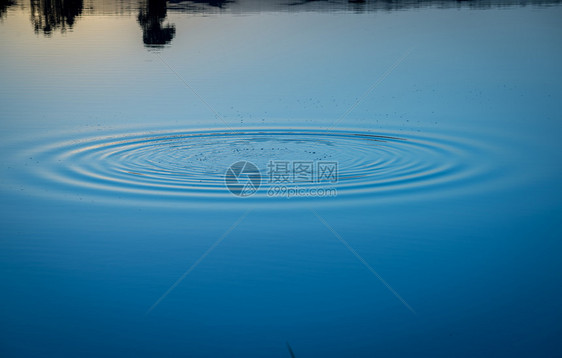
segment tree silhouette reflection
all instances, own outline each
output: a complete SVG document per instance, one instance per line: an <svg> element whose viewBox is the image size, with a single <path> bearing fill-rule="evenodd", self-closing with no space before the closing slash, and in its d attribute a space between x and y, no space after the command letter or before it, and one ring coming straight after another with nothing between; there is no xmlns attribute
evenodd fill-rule
<svg viewBox="0 0 562 358"><path fill-rule="evenodd" d="M326 12L351 11L356 13L384 11L394 11L430 7L442 9L453 8L472 8L476 9L503 8L522 6L549 6L562 3L562 0L407 0L403 1L389 0L168 0L118 0L0 0L0 20L4 19L10 7L16 7L28 11L34 31L49 36L56 31L65 32L73 27L86 10L89 17L108 14L125 15L133 15L138 11L137 20L143 32L143 42L146 47L161 47L170 43L176 35L175 24L165 23L168 12L200 15L222 13L238 14L268 12L296 12L303 11Z"/></svg>
<svg viewBox="0 0 562 358"><path fill-rule="evenodd" d="M0 19L1 21L3 17L7 10L7 8L13 5L15 5L15 1L11 0L0 0Z"/></svg>
<svg viewBox="0 0 562 358"><path fill-rule="evenodd" d="M83 0L30 0L31 20L35 32L38 33L42 32L46 35L51 35L55 30L59 29L64 32L69 28L71 29L73 26L77 17L81 15L83 8Z"/></svg>
<svg viewBox="0 0 562 358"><path fill-rule="evenodd" d="M146 47L159 47L170 43L175 34L175 25L163 24L167 14L167 2L164 0L147 0L143 7L140 8L138 17L138 21L142 28L143 32L143 41Z"/></svg>

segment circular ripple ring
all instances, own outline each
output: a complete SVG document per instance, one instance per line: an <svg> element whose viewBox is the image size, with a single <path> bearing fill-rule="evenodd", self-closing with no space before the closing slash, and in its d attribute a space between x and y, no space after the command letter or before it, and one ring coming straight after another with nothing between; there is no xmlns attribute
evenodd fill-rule
<svg viewBox="0 0 562 358"><path fill-rule="evenodd" d="M337 190L337 204L379 200L407 200L426 195L448 195L455 191L467 191L488 174L486 168L478 162L477 157L486 151L474 144L459 139L426 134L375 133L349 130L327 131L308 129L297 130L279 129L229 131L179 131L151 134L144 133L87 137L77 140L57 142L28 148L23 155L36 158L40 165L33 169L38 180L33 185L37 191L53 195L86 197L97 201L153 203L173 203L185 205L206 203L213 204L223 201L242 203L272 203L266 192L274 183L268 183L268 163L282 161L304 161L316 164L323 162L337 163L337 183L313 183L316 187L327 184ZM224 177L229 166L242 160L254 163L262 172L263 184L251 199L235 198L225 186ZM307 202L314 202L314 198L307 198Z"/></svg>

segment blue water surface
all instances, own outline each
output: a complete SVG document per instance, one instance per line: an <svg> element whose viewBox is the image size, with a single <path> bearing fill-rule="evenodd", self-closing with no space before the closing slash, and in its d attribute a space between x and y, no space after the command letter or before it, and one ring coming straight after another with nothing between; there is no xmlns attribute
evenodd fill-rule
<svg viewBox="0 0 562 358"><path fill-rule="evenodd" d="M28 1L1 1L0 7L0 357L558 357L562 355L561 179L562 127L562 7L559 1L300 1ZM276 184L269 166L281 162L337 163L337 180ZM231 165L242 160L255 164L261 175L258 189L235 196L225 184L225 174ZM330 195L299 195L278 190L282 188L326 189Z"/></svg>

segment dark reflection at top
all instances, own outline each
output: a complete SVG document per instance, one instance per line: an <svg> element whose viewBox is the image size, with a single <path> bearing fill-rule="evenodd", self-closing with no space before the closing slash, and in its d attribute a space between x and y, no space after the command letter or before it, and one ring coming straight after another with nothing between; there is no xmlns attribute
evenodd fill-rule
<svg viewBox="0 0 562 358"><path fill-rule="evenodd" d="M72 28L80 16L111 15L137 15L137 20L142 30L143 41L146 47L161 47L171 43L176 34L175 26L165 22L168 12L192 14L208 14L227 13L238 14L268 12L344 12L361 13L366 12L408 10L422 8L460 8L481 9L522 6L544 6L560 4L562 0L386 0L169 0L121 0L117 1L105 0L0 0L0 20L5 16L9 7L15 5L29 12L34 31L49 36L56 30L63 32Z"/></svg>
<svg viewBox="0 0 562 358"><path fill-rule="evenodd" d="M170 0L169 3L172 4L185 5L194 4L207 5L211 7L223 8L226 4L234 2L236 0L213 0L209 1L203 0L191 0L187 1L183 0Z"/></svg>
<svg viewBox="0 0 562 358"><path fill-rule="evenodd" d="M143 42L148 47L159 47L168 44L173 38L175 34L175 29L174 25L162 25L167 15L167 2L164 0L147 0L147 2L140 8L138 16L138 21L143 31Z"/></svg>
<svg viewBox="0 0 562 358"><path fill-rule="evenodd" d="M175 10L179 9L183 12L187 12L198 13L205 12L206 7L223 9L226 4L234 2L234 0L214 0L209 1L201 0L192 0L188 1L182 0L173 0L169 1L163 0L146 0L140 7L138 16L138 20L143 32L143 41L146 47L161 47L170 43L174 37L176 30L173 24L164 24L167 14L168 9Z"/></svg>
<svg viewBox="0 0 562 358"><path fill-rule="evenodd" d="M7 10L7 8L13 5L15 5L15 1L11 0L0 0L0 20L2 20Z"/></svg>
<svg viewBox="0 0 562 358"><path fill-rule="evenodd" d="M187 13L199 14L204 13L214 13L212 12L227 10L229 4L233 4L241 2L239 0L169 0L168 3L168 9L172 11ZM243 4L244 0L242 0Z"/></svg>
<svg viewBox="0 0 562 358"><path fill-rule="evenodd" d="M83 0L30 0L31 20L35 32L38 33L42 32L46 35L50 35L55 30L60 29L62 33L68 29L66 28L72 29L77 17L81 15L83 8Z"/></svg>
<svg viewBox="0 0 562 358"><path fill-rule="evenodd" d="M295 0L291 1L275 0L265 0L265 3L274 4L277 9L291 11L359 11L363 12L403 10L428 7L445 8L471 8L482 9L498 7L557 4L562 2L559 0L462 0L404 0L400 1L392 0Z"/></svg>

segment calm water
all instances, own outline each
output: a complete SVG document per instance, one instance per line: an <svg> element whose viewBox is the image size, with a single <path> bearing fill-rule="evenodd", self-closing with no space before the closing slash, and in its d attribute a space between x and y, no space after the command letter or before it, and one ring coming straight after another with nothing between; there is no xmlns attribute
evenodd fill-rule
<svg viewBox="0 0 562 358"><path fill-rule="evenodd" d="M0 355L4 357L292 357L558 357L562 355L561 181L562 125L562 5L557 1L362 1L214 1L2 0L0 4Z"/></svg>

